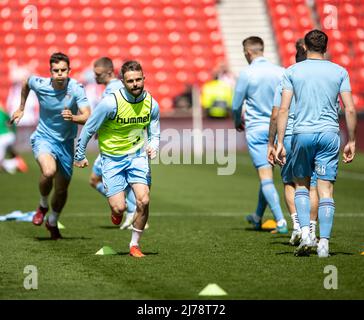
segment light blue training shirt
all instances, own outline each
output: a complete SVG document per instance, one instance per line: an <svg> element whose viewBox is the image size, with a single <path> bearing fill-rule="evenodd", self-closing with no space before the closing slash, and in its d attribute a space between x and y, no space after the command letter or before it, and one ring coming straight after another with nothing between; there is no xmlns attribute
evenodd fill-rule
<svg viewBox="0 0 364 320"><path fill-rule="evenodd" d="M77 134L77 124L70 121L65 121L61 114L64 109L69 108L73 114L77 114L79 108L89 107L89 103L86 96L83 86L75 80L71 78L68 79L68 82L65 88L61 90L57 90L53 88L51 78L47 78L35 76L31 76L28 80L28 87L33 90L38 97L40 109L39 121L36 132L41 136L53 139L60 142L75 138Z"/></svg>
<svg viewBox="0 0 364 320"><path fill-rule="evenodd" d="M112 79L106 86L101 98L104 98L106 95L118 90L124 87L123 83L119 79L115 78L116 79Z"/></svg>
<svg viewBox="0 0 364 320"><path fill-rule="evenodd" d="M246 101L245 124L246 131L263 130L269 130L270 117L271 115L275 90L282 78L284 70L285 69L272 63L263 57L258 57L253 60L251 64L244 69L240 74L235 90L232 107L235 126L238 127L241 123L241 113L244 101Z"/></svg>
<svg viewBox="0 0 364 320"><path fill-rule="evenodd" d="M304 133L335 132L339 132L339 123L338 114L339 110L338 97L339 93L351 90L348 72L342 67L336 64L326 60L314 59L307 59L307 60L294 64L286 70L283 80L283 90L288 90L293 91L296 104L295 103L293 134Z"/></svg>
<svg viewBox="0 0 364 320"><path fill-rule="evenodd" d="M97 106L83 127L78 140L76 151L74 159L78 161L85 159L86 146L91 137L96 133L106 119L113 119L117 112L117 105L116 100L113 94L106 94ZM152 97L151 119L150 123L147 127L148 139L149 146L158 152L159 146L160 134L159 107L158 103ZM120 90L124 98L131 103L137 103L143 100L146 96L147 92L145 91L137 97L132 96L123 86Z"/></svg>
<svg viewBox="0 0 364 320"><path fill-rule="evenodd" d="M295 108L295 101L294 96L291 101L288 118L285 134L285 136L292 135L293 133L294 112ZM282 90L283 92L282 82L281 82L276 89L275 93L274 98L273 106L276 107L280 108L282 97Z"/></svg>

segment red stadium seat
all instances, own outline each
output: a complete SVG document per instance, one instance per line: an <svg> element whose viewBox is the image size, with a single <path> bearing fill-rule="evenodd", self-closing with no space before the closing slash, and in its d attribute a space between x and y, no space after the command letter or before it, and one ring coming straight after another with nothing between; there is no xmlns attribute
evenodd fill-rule
<svg viewBox="0 0 364 320"><path fill-rule="evenodd" d="M364 33L363 10L362 1L351 0L339 1L316 0L317 13L320 18L321 23L324 27L323 30L329 35L329 45L328 49L331 54L332 60L348 69L351 79L353 94L356 101L356 105L360 104L360 106L364 107L364 86L362 86L364 78L363 67L364 69ZM324 21L326 13L324 11L324 4L334 6L339 14L338 19L338 30L325 29L325 25Z"/></svg>
<svg viewBox="0 0 364 320"><path fill-rule="evenodd" d="M149 79L153 79L156 84L153 88L153 93L160 104L162 111L172 109L172 98L184 89L184 83L199 84L207 80L218 59L225 59L225 49L223 44L214 0L141 0L137 1L127 0L37 0L39 20L37 30L28 30L24 28L21 13L27 2L21 1L0 0L0 44L2 48L0 55L4 66L11 60L33 61L37 68L37 73L47 76L49 72L48 60L50 55L56 51L63 51L70 56L74 77L90 66L98 56L109 55L119 67L124 59L137 59L141 61ZM3 93L7 89L1 89L0 100L4 100Z"/></svg>

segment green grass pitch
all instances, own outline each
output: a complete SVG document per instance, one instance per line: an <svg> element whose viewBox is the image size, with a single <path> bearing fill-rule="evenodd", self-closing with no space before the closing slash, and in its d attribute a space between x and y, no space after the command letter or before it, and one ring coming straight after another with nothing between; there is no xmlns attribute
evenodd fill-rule
<svg viewBox="0 0 364 320"><path fill-rule="evenodd" d="M208 299L197 294L210 283L216 283L229 294L221 299L364 299L364 256L360 254L364 249L364 154L359 155L352 165L340 165L338 180L335 186L336 213L331 244L331 258L319 259L315 254L308 257L293 257L293 247L288 246L289 235L274 235L267 232L252 231L243 217L255 210L258 186L258 179L247 154L238 154L236 174L229 176L218 176L216 165L152 165L153 185L151 195L150 226L141 239L142 250L149 256L142 259L128 257L128 246L130 239L130 231L122 231L112 225L106 200L88 185L89 168L83 170L75 168L68 201L60 220L67 228L61 231L65 239L58 241L51 241L44 226L36 227L26 222L0 222L0 299ZM37 184L39 171L30 153L26 158L30 166L30 173L13 175L0 174L0 214L6 214L14 210L31 211L37 206L39 198ZM24 268L28 265L35 265L38 271L38 290L24 290ZM329 290L324 287L325 276L324 267L331 264L337 268L338 288ZM103 246L111 246L119 255L99 256L94 254ZM282 204L287 220L288 214L283 202L282 186L276 169L275 183L279 190ZM267 210L265 218L272 218L272 214Z"/></svg>

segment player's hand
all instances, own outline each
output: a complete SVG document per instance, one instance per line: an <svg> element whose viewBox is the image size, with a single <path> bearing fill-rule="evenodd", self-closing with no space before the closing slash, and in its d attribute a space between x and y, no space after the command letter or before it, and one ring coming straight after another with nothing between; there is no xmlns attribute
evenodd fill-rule
<svg viewBox="0 0 364 320"><path fill-rule="evenodd" d="M21 118L22 118L24 114L24 110L21 110L20 108L16 110L13 114L10 120L10 124L13 124L15 122L16 126L18 124Z"/></svg>
<svg viewBox="0 0 364 320"><path fill-rule="evenodd" d="M348 142L345 146L343 152L343 162L345 163L349 163L353 161L355 154L355 142Z"/></svg>
<svg viewBox="0 0 364 320"><path fill-rule="evenodd" d="M89 164L87 159L86 158L80 161L74 161L74 166L78 167L79 168L84 168L88 166L88 164Z"/></svg>
<svg viewBox="0 0 364 320"><path fill-rule="evenodd" d="M152 161L155 157L156 159L157 153L157 151L152 148L148 146L146 151L147 151L148 156Z"/></svg>
<svg viewBox="0 0 364 320"><path fill-rule="evenodd" d="M236 130L239 132L243 132L245 130L245 126L244 122L240 122L242 123L238 126L236 126Z"/></svg>
<svg viewBox="0 0 364 320"><path fill-rule="evenodd" d="M67 108L65 108L62 112L61 114L64 120L67 121L72 121L73 119L73 115L71 110Z"/></svg>
<svg viewBox="0 0 364 320"><path fill-rule="evenodd" d="M268 143L268 147L267 158L269 163L273 166L276 164L275 161L276 146L269 144Z"/></svg>
<svg viewBox="0 0 364 320"><path fill-rule="evenodd" d="M286 162L286 151L282 143L278 143L277 146L275 157L275 161L281 166L283 166Z"/></svg>

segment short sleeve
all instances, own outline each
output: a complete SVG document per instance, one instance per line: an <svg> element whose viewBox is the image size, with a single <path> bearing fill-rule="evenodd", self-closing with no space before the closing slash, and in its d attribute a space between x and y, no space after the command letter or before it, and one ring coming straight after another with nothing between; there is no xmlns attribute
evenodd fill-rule
<svg viewBox="0 0 364 320"><path fill-rule="evenodd" d="M33 91L37 91L38 88L40 83L40 78L36 76L30 76L28 79L28 84L29 88L33 90Z"/></svg>
<svg viewBox="0 0 364 320"><path fill-rule="evenodd" d="M340 87L340 93L343 92L351 92L351 88L349 75L347 71L345 69L344 71L341 84Z"/></svg>
<svg viewBox="0 0 364 320"><path fill-rule="evenodd" d="M282 96L282 83L280 83L277 87L275 91L274 98L273 106L279 108L281 104Z"/></svg>
<svg viewBox="0 0 364 320"><path fill-rule="evenodd" d="M289 69L285 71L283 75L282 88L284 90L294 91L293 90L293 84L291 78L291 70Z"/></svg>
<svg viewBox="0 0 364 320"><path fill-rule="evenodd" d="M78 107L78 108L87 107L90 105L86 96L85 90L82 84L78 83L77 82L74 86L74 88L75 96Z"/></svg>

